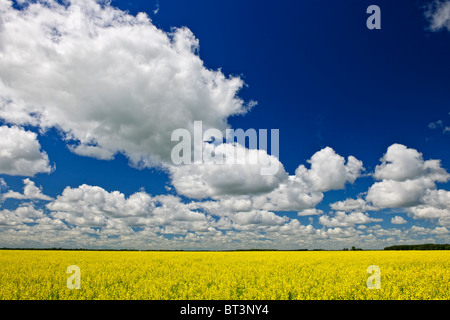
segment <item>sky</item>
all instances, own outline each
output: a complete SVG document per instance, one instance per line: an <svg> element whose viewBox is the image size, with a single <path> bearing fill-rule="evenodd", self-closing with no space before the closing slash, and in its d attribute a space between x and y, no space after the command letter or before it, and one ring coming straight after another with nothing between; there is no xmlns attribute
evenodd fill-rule
<svg viewBox="0 0 450 320"><path fill-rule="evenodd" d="M172 250L287 249L338 249L349 248L378 249L397 244L450 243L450 61L450 1L429 0L367 1L318 1L194 0L190 1L0 0L0 247ZM264 135L256 135L258 142L253 146L250 139L234 142L226 139L226 131L266 133L267 149L261 139ZM379 15L367 9L371 4L379 7ZM368 21L377 21L380 28L368 28ZM209 139L212 132L224 138ZM220 159L235 160L221 164ZM196 162L195 154L204 155Z"/></svg>

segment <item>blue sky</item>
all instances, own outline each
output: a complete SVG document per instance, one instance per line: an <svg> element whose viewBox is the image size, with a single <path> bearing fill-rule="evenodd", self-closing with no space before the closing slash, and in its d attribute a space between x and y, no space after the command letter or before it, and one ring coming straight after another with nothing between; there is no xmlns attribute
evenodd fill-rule
<svg viewBox="0 0 450 320"><path fill-rule="evenodd" d="M450 222L450 97L449 93L450 1L249 1L115 1L99 4L90 0L13 2L1 0L0 57L0 116L2 135L0 146L0 246L171 249L288 248L315 248L338 249L354 246L372 249L402 243L448 243ZM194 121L203 121L205 128L279 129L280 171L271 177L258 174L259 166L176 166L169 160L172 130L191 126ZM374 4L381 8L381 30L367 29L367 6Z"/></svg>

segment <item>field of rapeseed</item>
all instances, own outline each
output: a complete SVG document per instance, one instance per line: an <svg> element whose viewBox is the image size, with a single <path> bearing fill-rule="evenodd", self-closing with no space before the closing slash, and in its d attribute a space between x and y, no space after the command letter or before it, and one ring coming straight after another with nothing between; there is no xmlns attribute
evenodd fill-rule
<svg viewBox="0 0 450 320"><path fill-rule="evenodd" d="M75 299L168 300L183 299L196 300L200 299L255 300L261 299L276 300L300 299L304 300L341 299L351 300L370 299L450 299L450 251L313 251L285 252L281 251L219 252L131 252L109 251L34 251L0 250L0 299L16 300L43 299ZM371 264L380 268L380 289L368 289L367 281L370 275L366 270ZM75 274L67 273L67 268L72 265L79 266L79 289L70 289L68 283L77 283L69 279Z"/></svg>

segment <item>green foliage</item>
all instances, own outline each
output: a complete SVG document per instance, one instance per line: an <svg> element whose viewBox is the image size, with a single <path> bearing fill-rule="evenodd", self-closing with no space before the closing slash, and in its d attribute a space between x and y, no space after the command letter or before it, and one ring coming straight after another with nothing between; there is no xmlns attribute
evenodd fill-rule
<svg viewBox="0 0 450 320"><path fill-rule="evenodd" d="M450 244L420 244L418 245L395 245L383 248L385 249L383 250L450 250Z"/></svg>

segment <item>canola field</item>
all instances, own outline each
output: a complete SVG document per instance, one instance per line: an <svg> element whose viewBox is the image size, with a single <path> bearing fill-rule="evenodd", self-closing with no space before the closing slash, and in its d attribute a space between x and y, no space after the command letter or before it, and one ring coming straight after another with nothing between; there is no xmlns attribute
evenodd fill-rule
<svg viewBox="0 0 450 320"><path fill-rule="evenodd" d="M29 300L33 299L48 300L96 299L109 300L115 299L126 300L245 300L318 300L343 299L347 300L388 299L426 300L433 299L450 300L450 251L265 251L211 252L152 252L108 251L38 251L0 250L0 299L15 300ZM379 267L379 289L369 289L367 268L372 265ZM79 273L71 270L67 273L68 266L77 266Z"/></svg>

